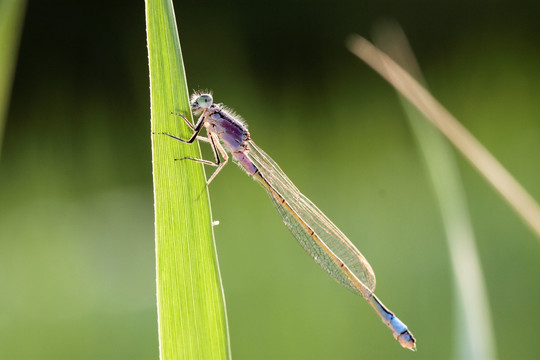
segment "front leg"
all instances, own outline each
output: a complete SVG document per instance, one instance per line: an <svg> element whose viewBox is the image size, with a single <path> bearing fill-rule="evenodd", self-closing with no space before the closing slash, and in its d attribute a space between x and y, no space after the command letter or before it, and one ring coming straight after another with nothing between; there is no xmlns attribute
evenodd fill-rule
<svg viewBox="0 0 540 360"><path fill-rule="evenodd" d="M155 135L165 135L174 139L180 141L184 143L189 143L188 140L185 140L175 136L168 133L161 132L159 133L152 133ZM203 141L208 143L211 141L206 137L200 136L196 136L197 140Z"/></svg>
<svg viewBox="0 0 540 360"><path fill-rule="evenodd" d="M171 112L171 114L178 116L180 116L190 128L190 129L194 131L195 129L195 128L191 122L185 116L180 113L175 112Z"/></svg>
<svg viewBox="0 0 540 360"><path fill-rule="evenodd" d="M188 125L193 131L193 133L191 137L187 140L185 140L170 134L162 132L158 133L152 133L155 134L166 135L176 140L180 141L184 143L189 144L193 143L196 138L197 138L199 134L202 129L204 123L205 117L206 116L202 115L201 116L198 120L195 126L191 125L187 118L186 119L183 115L182 117Z"/></svg>

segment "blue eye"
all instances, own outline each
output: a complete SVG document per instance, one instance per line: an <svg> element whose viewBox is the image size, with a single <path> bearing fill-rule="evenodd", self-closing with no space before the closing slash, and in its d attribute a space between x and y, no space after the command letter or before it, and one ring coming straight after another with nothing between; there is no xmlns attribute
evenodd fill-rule
<svg viewBox="0 0 540 360"><path fill-rule="evenodd" d="M211 106L213 102L213 99L211 95L207 94L202 94L197 100L197 102L200 107L205 109Z"/></svg>

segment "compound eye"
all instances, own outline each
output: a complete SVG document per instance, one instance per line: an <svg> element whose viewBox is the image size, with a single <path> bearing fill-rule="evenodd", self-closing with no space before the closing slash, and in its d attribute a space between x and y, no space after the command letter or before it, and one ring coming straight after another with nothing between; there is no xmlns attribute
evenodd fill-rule
<svg viewBox="0 0 540 360"><path fill-rule="evenodd" d="M213 99L211 95L207 94L202 94L197 100L199 107L205 109L211 106L213 102Z"/></svg>

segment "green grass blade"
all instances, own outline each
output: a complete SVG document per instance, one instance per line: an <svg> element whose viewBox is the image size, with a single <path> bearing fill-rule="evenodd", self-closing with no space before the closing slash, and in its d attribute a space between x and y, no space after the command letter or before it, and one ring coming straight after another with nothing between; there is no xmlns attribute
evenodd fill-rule
<svg viewBox="0 0 540 360"><path fill-rule="evenodd" d="M0 0L0 149L1 151L4 128L10 95L11 86L15 69L15 63L20 34L22 28L24 17L24 12L26 5L26 0Z"/></svg>
<svg viewBox="0 0 540 360"><path fill-rule="evenodd" d="M187 145L162 135L152 135L152 146L155 208L157 279L157 291L160 355L160 359L224 359L228 357L228 334L223 294L215 251L208 194L202 165L192 161L175 162L174 158L188 157L201 158L199 145ZM167 132L183 138L188 138L191 132L180 117L171 115L171 111L179 112L190 118L189 99L174 11L171 0L146 0L147 36L150 72L152 132Z"/></svg>

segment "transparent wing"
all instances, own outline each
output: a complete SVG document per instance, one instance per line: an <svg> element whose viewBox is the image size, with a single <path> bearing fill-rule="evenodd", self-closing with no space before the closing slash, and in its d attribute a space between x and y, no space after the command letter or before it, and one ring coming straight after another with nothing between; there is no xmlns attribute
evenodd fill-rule
<svg viewBox="0 0 540 360"><path fill-rule="evenodd" d="M375 275L370 265L361 253L339 229L306 197L302 194L274 161L262 150L250 140L246 154L258 168L261 174L271 187L268 191L274 205L280 214L284 222L301 245L312 258L339 283L353 292L366 298L374 292L376 283ZM350 276L340 265L341 261L356 278L352 280ZM320 239L327 248L326 249L318 243L316 238ZM361 282L360 287L358 284L357 280ZM336 256L340 261L336 261Z"/></svg>

